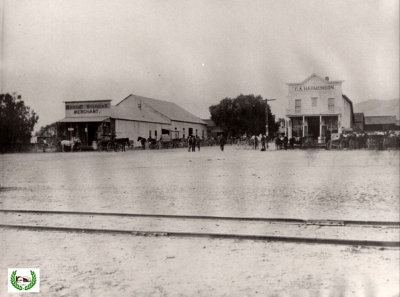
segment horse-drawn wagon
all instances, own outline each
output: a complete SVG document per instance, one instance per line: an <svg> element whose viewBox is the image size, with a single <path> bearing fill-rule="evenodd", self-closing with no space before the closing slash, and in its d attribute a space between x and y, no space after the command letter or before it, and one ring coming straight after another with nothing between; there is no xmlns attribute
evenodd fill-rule
<svg viewBox="0 0 400 297"><path fill-rule="evenodd" d="M130 142L129 138L118 138L113 134L107 135L109 134L106 134L102 135L102 139L97 140L97 149L99 152L106 151L110 152L113 151L124 151L126 150L126 146L130 147Z"/></svg>
<svg viewBox="0 0 400 297"><path fill-rule="evenodd" d="M76 151L80 151L81 149L81 144L82 144L80 139L76 137L73 137L72 140L63 140L58 143L58 150L64 152L66 147L70 148L70 150L71 152Z"/></svg>
<svg viewBox="0 0 400 297"><path fill-rule="evenodd" d="M174 144L173 140L170 135L166 134L162 134L159 141L159 148L162 149L174 148Z"/></svg>

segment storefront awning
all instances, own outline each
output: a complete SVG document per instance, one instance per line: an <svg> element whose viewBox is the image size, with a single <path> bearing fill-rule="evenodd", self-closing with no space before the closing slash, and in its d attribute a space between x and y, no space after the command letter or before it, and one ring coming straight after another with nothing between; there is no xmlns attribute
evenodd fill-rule
<svg viewBox="0 0 400 297"><path fill-rule="evenodd" d="M57 121L59 123L73 123L90 122L102 122L110 119L110 117L104 116L102 117L67 117L61 120Z"/></svg>

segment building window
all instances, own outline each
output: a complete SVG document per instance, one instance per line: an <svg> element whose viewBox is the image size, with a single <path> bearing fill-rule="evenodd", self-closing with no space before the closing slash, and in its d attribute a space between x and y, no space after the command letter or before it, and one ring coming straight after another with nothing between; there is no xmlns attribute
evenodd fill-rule
<svg viewBox="0 0 400 297"><path fill-rule="evenodd" d="M157 140L157 130L155 130L155 137Z"/></svg>
<svg viewBox="0 0 400 297"><path fill-rule="evenodd" d="M196 128L196 134L194 135L198 136L198 130Z"/></svg>
<svg viewBox="0 0 400 297"><path fill-rule="evenodd" d="M328 98L328 110L334 110L335 107L334 102L334 98Z"/></svg>
<svg viewBox="0 0 400 297"><path fill-rule="evenodd" d="M313 97L311 98L312 100L312 107L317 107L318 97Z"/></svg>
<svg viewBox="0 0 400 297"><path fill-rule="evenodd" d="M301 99L296 99L295 102L295 113L300 113L301 111Z"/></svg>
<svg viewBox="0 0 400 297"><path fill-rule="evenodd" d="M329 130L333 133L338 133L338 119L335 115L334 117L326 117L325 120L325 124Z"/></svg>
<svg viewBox="0 0 400 297"><path fill-rule="evenodd" d="M185 138L185 128L183 128L183 138Z"/></svg>

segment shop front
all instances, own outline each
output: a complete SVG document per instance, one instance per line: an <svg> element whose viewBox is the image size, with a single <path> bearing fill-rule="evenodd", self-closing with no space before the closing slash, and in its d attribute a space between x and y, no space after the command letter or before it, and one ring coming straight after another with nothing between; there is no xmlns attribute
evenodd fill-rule
<svg viewBox="0 0 400 297"><path fill-rule="evenodd" d="M288 83L288 106L286 115L289 120L289 126L288 133L290 139L293 135L296 138L307 137L314 138L317 143L324 143L327 130L330 130L332 134L340 134L344 131L351 130L354 120L353 107L352 103L348 97L342 93L342 85L343 81L330 81L328 77L324 79L314 74L309 77L300 83Z"/></svg>
<svg viewBox="0 0 400 297"><path fill-rule="evenodd" d="M340 121L340 115L335 116L327 115L318 115L313 116L291 117L289 119L289 137L293 137L298 138L307 136L313 138L319 142L324 142L327 130L329 130L333 133L339 133L339 129L338 129Z"/></svg>
<svg viewBox="0 0 400 297"><path fill-rule="evenodd" d="M66 116L64 119L57 121L59 140L71 140L74 138L79 138L83 146L93 146L93 143L100 139L112 135L113 131L115 132L115 123L111 117L111 100L100 100L96 101L71 101L65 102L65 108Z"/></svg>

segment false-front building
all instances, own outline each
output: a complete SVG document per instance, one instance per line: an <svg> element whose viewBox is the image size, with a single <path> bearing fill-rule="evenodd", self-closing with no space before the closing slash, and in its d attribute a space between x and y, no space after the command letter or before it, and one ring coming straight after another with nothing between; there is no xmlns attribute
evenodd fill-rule
<svg viewBox="0 0 400 297"><path fill-rule="evenodd" d="M207 123L187 111L174 103L135 95L130 95L114 106L110 104L112 100L81 101L65 101L65 108L66 117L57 123L64 123L65 127L61 138L68 139L73 137L77 137L82 141L84 145L91 146L93 142L111 135L122 138L128 138L140 145L138 141L138 137L159 139L162 134L168 134L172 139L177 138L186 138L191 135L202 137L207 137Z"/></svg>
<svg viewBox="0 0 400 297"><path fill-rule="evenodd" d="M288 83L288 103L287 116L289 119L288 133L289 138L293 136L297 138L307 136L315 137L320 143L324 142L326 133L328 129L333 133L341 133L352 129L354 120L352 103L348 97L342 93L342 81L329 81L328 76L324 79L314 74L309 77L300 83Z"/></svg>

